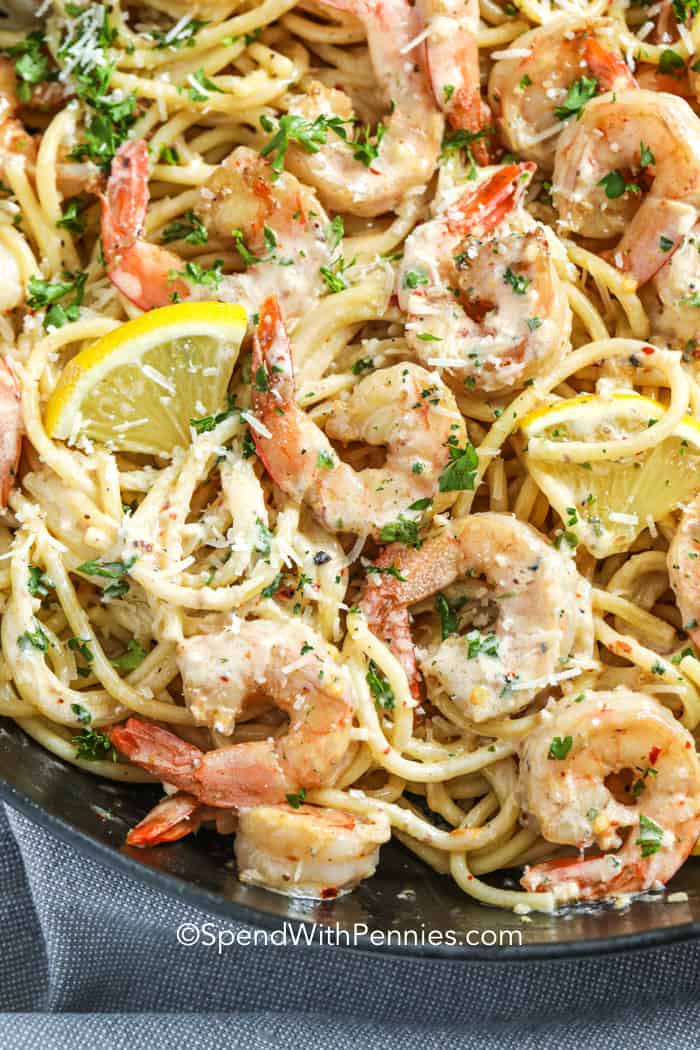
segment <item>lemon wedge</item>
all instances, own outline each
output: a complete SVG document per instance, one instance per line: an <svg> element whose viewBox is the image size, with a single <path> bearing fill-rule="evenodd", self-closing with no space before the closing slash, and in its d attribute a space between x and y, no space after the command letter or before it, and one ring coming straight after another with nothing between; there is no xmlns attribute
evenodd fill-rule
<svg viewBox="0 0 700 1050"><path fill-rule="evenodd" d="M210 416L225 406L227 389L246 330L246 311L242 306L212 302L183 303L156 309L126 323L77 354L64 368L46 408L45 427L49 436L75 444L81 437L105 444L112 449L165 456L190 443L190 419Z"/></svg>
<svg viewBox="0 0 700 1050"><path fill-rule="evenodd" d="M636 455L618 460L578 463L566 462L566 441L601 441L627 438L651 426L663 416L666 408L654 400L636 395L619 393L605 398L595 395L585 395L540 408L524 418L520 428L529 445L525 458L530 474L562 519L565 539L573 546L580 541L596 559L625 551L643 530L695 495L700 488L700 422L686 415L672 433L658 445ZM537 459L537 441L532 439L542 438L561 443L562 460Z"/></svg>

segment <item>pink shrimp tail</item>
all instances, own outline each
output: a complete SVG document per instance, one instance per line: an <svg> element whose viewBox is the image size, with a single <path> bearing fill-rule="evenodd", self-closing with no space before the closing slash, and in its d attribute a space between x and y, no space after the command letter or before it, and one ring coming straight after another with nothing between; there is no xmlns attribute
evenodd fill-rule
<svg viewBox="0 0 700 1050"><path fill-rule="evenodd" d="M122 724L109 729L106 734L116 749L138 766L185 791L197 794L198 790L195 772L201 762L202 752L198 748L171 732L158 726L132 717Z"/></svg>
<svg viewBox="0 0 700 1050"><path fill-rule="evenodd" d="M278 300L270 296L262 305L259 314L259 321L254 333L251 370L253 378L253 411L262 424L276 436L272 440L251 426L251 432L257 453L271 477L279 484L286 477L293 477L297 468L293 460L287 456L285 450L296 446L296 441L292 435L287 442L285 435L288 429L294 426L293 412L288 410L294 403L295 389L291 346L285 328Z"/></svg>
<svg viewBox="0 0 700 1050"><path fill-rule="evenodd" d="M628 90L638 88L638 84L624 59L618 54L605 48L595 37L587 36L585 44L585 58L587 64L603 91Z"/></svg>
<svg viewBox="0 0 700 1050"><path fill-rule="evenodd" d="M22 436L22 421L19 385L6 360L0 357L0 508L5 506L16 477L21 454Z"/></svg>
<svg viewBox="0 0 700 1050"><path fill-rule="evenodd" d="M127 836L127 845L141 848L174 841L198 830L200 825L202 808L197 799L190 795L180 792L174 795L168 796L155 806L140 823L133 828Z"/></svg>
<svg viewBox="0 0 700 1050"><path fill-rule="evenodd" d="M482 238L493 231L520 200L537 166L530 161L506 166L500 169L473 189L469 190L453 205L445 213L448 232L454 235L471 233Z"/></svg>
<svg viewBox="0 0 700 1050"><path fill-rule="evenodd" d="M102 236L105 255L108 259L132 246L144 232L147 207L149 199L148 188L149 167L147 146L143 140L125 142L117 152L113 160L106 195L101 195L102 215Z"/></svg>
<svg viewBox="0 0 700 1050"><path fill-rule="evenodd" d="M121 293L141 308L147 310L166 305L189 294L189 285L184 281L170 276L171 272L182 270L182 260L172 252L143 240L149 196L148 188L149 170L147 145L143 140L124 143L115 154L105 194L101 195L101 235L108 276Z"/></svg>

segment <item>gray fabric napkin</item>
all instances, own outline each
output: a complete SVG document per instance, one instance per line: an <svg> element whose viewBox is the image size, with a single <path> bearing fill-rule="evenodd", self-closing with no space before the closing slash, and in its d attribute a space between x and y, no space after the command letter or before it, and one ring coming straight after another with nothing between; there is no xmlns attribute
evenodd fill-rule
<svg viewBox="0 0 700 1050"><path fill-rule="evenodd" d="M696 1002L700 970L700 943L615 956L550 962L476 963L394 958L329 947L231 946L218 955L215 947L178 945L175 930L184 922L236 929L237 924L197 911L90 861L10 809L0 816L0 906L3 940L0 956L0 1010L24 1012L0 1017L0 1047L72 1049L79 1046L171 1048L178 1045L263 1048L372 1047L431 1050L448 1046L579 1050L586 1045L614 1048L700 1047L700 1003Z"/></svg>

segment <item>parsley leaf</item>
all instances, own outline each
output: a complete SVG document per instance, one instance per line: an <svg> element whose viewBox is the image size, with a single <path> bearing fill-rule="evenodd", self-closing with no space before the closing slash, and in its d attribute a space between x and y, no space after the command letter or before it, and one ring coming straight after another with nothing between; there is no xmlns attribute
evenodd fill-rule
<svg viewBox="0 0 700 1050"><path fill-rule="evenodd" d="M209 98L211 93L223 93L222 89L217 86L211 79L206 76L203 69L200 69L188 77L188 81L190 85L190 89L188 93L190 100L196 102L206 102Z"/></svg>
<svg viewBox="0 0 700 1050"><path fill-rule="evenodd" d="M672 75L678 71L684 68L684 61L680 54L671 49L667 48L662 51L659 60L658 67L660 74L668 74Z"/></svg>
<svg viewBox="0 0 700 1050"><path fill-rule="evenodd" d="M421 542L419 536L419 523L400 515L398 519L383 526L380 531L379 536L380 540L385 543L400 542L416 548L421 546Z"/></svg>
<svg viewBox="0 0 700 1050"><path fill-rule="evenodd" d="M148 654L135 639L131 638L127 644L126 650L118 657L111 660L112 665L118 670L125 672L129 672L135 669L141 664Z"/></svg>
<svg viewBox="0 0 700 1050"><path fill-rule="evenodd" d="M449 453L450 459L441 474L439 480L439 492L473 490L475 485L475 479L479 463L478 455L471 442L467 442L465 448L461 449L454 445L449 445Z"/></svg>
<svg viewBox="0 0 700 1050"><path fill-rule="evenodd" d="M289 805L294 809L299 809L306 798L306 789L302 787L295 793L290 793L286 795L286 799Z"/></svg>
<svg viewBox="0 0 700 1050"><path fill-rule="evenodd" d="M65 228L77 234L82 234L85 229L85 219L83 214L84 202L76 199L67 202L60 219L56 220L56 226L60 228Z"/></svg>
<svg viewBox="0 0 700 1050"><path fill-rule="evenodd" d="M517 295L524 295L532 280L521 274L517 274L508 266L503 276L504 283L510 286Z"/></svg>
<svg viewBox="0 0 700 1050"><path fill-rule="evenodd" d="M162 234L162 243L170 243L174 241L183 240L187 243L194 245L200 245L208 242L208 230L192 209L185 212L181 220L177 220L165 227Z"/></svg>
<svg viewBox="0 0 700 1050"><path fill-rule="evenodd" d="M55 582L38 567L33 565L29 565L28 589L31 595L35 597L46 597L49 593L49 591L55 588Z"/></svg>
<svg viewBox="0 0 700 1050"><path fill-rule="evenodd" d="M627 191L635 192L639 192L639 187L636 183L627 182L623 174L618 170L613 170L603 177L597 184L605 189L605 193L608 199L617 199L624 195Z"/></svg>
<svg viewBox="0 0 700 1050"><path fill-rule="evenodd" d="M366 680L376 704L386 710L392 710L395 706L395 697L392 689L388 681L384 675L379 669L374 661L370 659L368 670L366 676Z"/></svg>
<svg viewBox="0 0 700 1050"><path fill-rule="evenodd" d="M299 115L293 114L285 114L278 120L277 129L269 117L264 114L259 118L262 129L268 132L275 132L272 138L260 152L262 156L272 156L271 166L276 175L280 174L284 168L286 153L291 142L296 141L308 154L316 154L328 139L328 132L332 131L343 140L347 142L347 134L344 126L347 122L336 116L319 115L313 122Z"/></svg>
<svg viewBox="0 0 700 1050"><path fill-rule="evenodd" d="M494 633L483 636L479 630L475 629L466 634L467 648L467 658L471 660L483 654L494 658L498 658L498 641Z"/></svg>
<svg viewBox="0 0 700 1050"><path fill-rule="evenodd" d="M548 758L555 760L562 760L566 758L570 751L573 744L573 739L570 735L563 738L557 736L552 739L548 753Z"/></svg>
<svg viewBox="0 0 700 1050"><path fill-rule="evenodd" d="M640 836L634 843L641 847L641 854L643 858L654 854L661 848L664 833L664 829L653 821L652 819L640 813L639 823L640 827Z"/></svg>
<svg viewBox="0 0 700 1050"><path fill-rule="evenodd" d="M555 108L554 113L559 120L566 120L575 115L578 116L587 102L596 95L598 84L597 79L583 76L574 81L570 86L563 104Z"/></svg>
<svg viewBox="0 0 700 1050"><path fill-rule="evenodd" d="M458 627L456 608L450 605L449 601L444 594L438 593L435 600L436 609L440 617L441 627L441 638L444 642L450 635L457 633Z"/></svg>
<svg viewBox="0 0 700 1050"><path fill-rule="evenodd" d="M63 281L51 282L32 276L29 281L27 305L34 310L48 307L43 323L44 329L59 328L78 319L84 295L84 288L88 275L84 273L73 274L69 272L63 272ZM72 294L71 303L63 303L59 301Z"/></svg>

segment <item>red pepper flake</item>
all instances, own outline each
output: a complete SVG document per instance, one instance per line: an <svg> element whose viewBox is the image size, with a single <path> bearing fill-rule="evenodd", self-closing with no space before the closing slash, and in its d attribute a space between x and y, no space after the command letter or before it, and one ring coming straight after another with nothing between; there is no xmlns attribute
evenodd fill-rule
<svg viewBox="0 0 700 1050"><path fill-rule="evenodd" d="M648 756L650 765L654 766L661 752L660 748L656 746L651 748Z"/></svg>
<svg viewBox="0 0 700 1050"><path fill-rule="evenodd" d="M620 641L620 642L615 643L615 651L626 653L630 653L632 651L631 647L628 643Z"/></svg>
<svg viewBox="0 0 700 1050"><path fill-rule="evenodd" d="M641 349L644 354L649 356L654 354L655 350L655 348L651 346L646 346Z"/></svg>
<svg viewBox="0 0 700 1050"><path fill-rule="evenodd" d="M324 888L321 892L321 897L324 899L332 899L337 897L339 892L337 888L330 887Z"/></svg>

